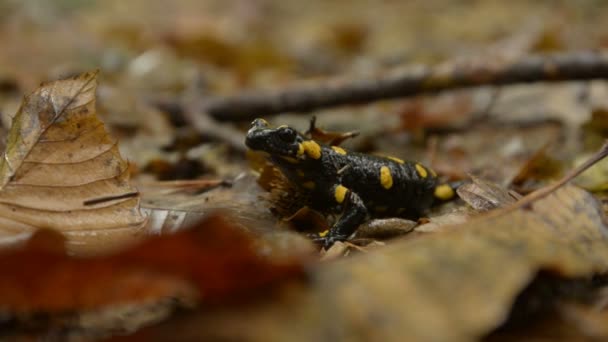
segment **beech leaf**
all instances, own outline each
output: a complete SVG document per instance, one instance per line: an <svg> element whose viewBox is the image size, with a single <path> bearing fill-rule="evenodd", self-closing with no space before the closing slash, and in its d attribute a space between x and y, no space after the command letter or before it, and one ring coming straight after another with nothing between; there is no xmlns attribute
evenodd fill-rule
<svg viewBox="0 0 608 342"><path fill-rule="evenodd" d="M58 230L67 236L71 252L85 245L85 252L91 252L109 245L102 243L103 238L132 237L146 221L139 211L139 197L137 191L129 182L128 164L120 155L116 140L109 136L103 124L97 117L95 107L95 93L97 85L97 71L82 74L72 78L42 84L36 91L25 97L19 110L13 120L3 157L0 161L0 244L10 244L29 237L36 228L48 228ZM86 244L87 238L95 238L95 244ZM121 244L111 243L115 247Z"/></svg>

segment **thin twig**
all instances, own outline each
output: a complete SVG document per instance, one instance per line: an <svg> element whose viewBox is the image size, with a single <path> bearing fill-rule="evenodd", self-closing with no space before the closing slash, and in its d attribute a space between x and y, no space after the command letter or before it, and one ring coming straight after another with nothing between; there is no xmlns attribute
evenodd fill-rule
<svg viewBox="0 0 608 342"><path fill-rule="evenodd" d="M523 83L602 79L608 78L608 54L603 52L586 51L548 55L532 55L510 64L493 63L447 64L436 67L422 67L407 71L393 71L374 79L346 80L336 80L308 86L296 86L279 91L267 93L255 92L248 92L222 98L210 99L205 102L202 109L216 119L224 121L235 121L250 120L256 117L271 115L287 112L304 112L322 108L350 104L359 104L386 99L392 99L455 89L491 85L497 86Z"/></svg>
<svg viewBox="0 0 608 342"><path fill-rule="evenodd" d="M85 206L90 206L108 202L118 200L138 197L141 194L137 191L133 191L135 192L130 192L119 195L100 197L92 199L87 200L83 202L84 207Z"/></svg>
<svg viewBox="0 0 608 342"><path fill-rule="evenodd" d="M228 187L232 186L233 182L229 180L219 179L195 179L191 180L181 180L159 181L147 182L142 184L148 187L175 188L173 189L193 189L197 190L206 189L219 186L224 186Z"/></svg>
<svg viewBox="0 0 608 342"><path fill-rule="evenodd" d="M569 172L556 183L546 186L527 195L521 198L516 202L508 206L489 211L483 215L478 216L477 219L482 220L501 216L523 208L530 208L533 203L551 194L600 161L608 156L608 142L607 140L600 149L586 161L582 164Z"/></svg>
<svg viewBox="0 0 608 342"><path fill-rule="evenodd" d="M515 203L515 207L519 208L527 206L540 199L545 197L560 188L585 171L600 161L608 156L608 141L603 144L603 145L598 151L581 165L572 170L556 183L549 185L527 195L517 202Z"/></svg>

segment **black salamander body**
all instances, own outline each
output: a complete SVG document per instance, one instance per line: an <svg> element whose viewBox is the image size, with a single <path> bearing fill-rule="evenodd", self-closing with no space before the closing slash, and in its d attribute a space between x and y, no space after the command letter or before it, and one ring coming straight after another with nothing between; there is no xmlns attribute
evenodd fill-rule
<svg viewBox="0 0 608 342"><path fill-rule="evenodd" d="M418 218L437 200L447 200L454 196L454 190L447 184L440 184L434 171L416 162L405 161L392 157L383 157L352 152L336 146L327 146L306 138L295 130L286 126L270 128L265 120L256 118L247 134L246 144L250 149L267 152L271 161L284 173L286 177L303 191L309 192L312 200L310 206L319 210L343 211L342 215L330 230L319 234L319 238L327 247L337 241L346 240L368 216L377 217L395 217Z"/></svg>

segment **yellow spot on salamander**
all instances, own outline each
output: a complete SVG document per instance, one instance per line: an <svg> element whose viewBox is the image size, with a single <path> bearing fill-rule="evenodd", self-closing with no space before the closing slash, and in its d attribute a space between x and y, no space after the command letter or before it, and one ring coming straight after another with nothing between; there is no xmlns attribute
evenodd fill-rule
<svg viewBox="0 0 608 342"><path fill-rule="evenodd" d="M434 191L434 196L439 199L442 200L448 200L454 197L455 193L452 187L447 184L441 184L436 187Z"/></svg>
<svg viewBox="0 0 608 342"><path fill-rule="evenodd" d="M305 172L299 169L297 171L296 169L296 174L300 177L304 177L306 175Z"/></svg>
<svg viewBox="0 0 608 342"><path fill-rule="evenodd" d="M319 159L321 156L321 149L320 145L315 142L316 141L309 140L307 141L302 142L305 152L310 158L315 159Z"/></svg>
<svg viewBox="0 0 608 342"><path fill-rule="evenodd" d="M319 231L318 236L322 238L328 235L329 234L329 230L324 230L326 231L320 232Z"/></svg>
<svg viewBox="0 0 608 342"><path fill-rule="evenodd" d="M347 153L345 150L337 146L331 146L332 149L339 154L344 155L348 154Z"/></svg>
<svg viewBox="0 0 608 342"><path fill-rule="evenodd" d="M431 174L433 177L437 177L437 173L432 169L428 169Z"/></svg>
<svg viewBox="0 0 608 342"><path fill-rule="evenodd" d="M305 150L305 149L302 143L298 144L298 147L297 156L302 156L304 154Z"/></svg>
<svg viewBox="0 0 608 342"><path fill-rule="evenodd" d="M344 201L347 191L348 193L348 188L345 187L341 185L337 185L335 189L334 196L337 203L341 203Z"/></svg>
<svg viewBox="0 0 608 342"><path fill-rule="evenodd" d="M304 183L303 182L302 186L307 189L312 190L316 187L316 184L312 181L308 181Z"/></svg>
<svg viewBox="0 0 608 342"><path fill-rule="evenodd" d="M387 156L386 158L396 162L400 164L404 164L404 160L391 156Z"/></svg>
<svg viewBox="0 0 608 342"><path fill-rule="evenodd" d="M387 166L382 166L380 169L380 182L382 186L386 189L390 189L393 185L393 181L392 176L390 170Z"/></svg>
<svg viewBox="0 0 608 342"><path fill-rule="evenodd" d="M426 169L421 165L417 163L416 165L415 163L415 167L420 177L425 178L428 176L428 173Z"/></svg>
<svg viewBox="0 0 608 342"><path fill-rule="evenodd" d="M387 211L389 209L385 206L376 206L374 209L375 211L379 213L383 213Z"/></svg>
<svg viewBox="0 0 608 342"><path fill-rule="evenodd" d="M290 163L295 164L299 163L300 162L296 159L291 157L286 156L282 156L280 157Z"/></svg>

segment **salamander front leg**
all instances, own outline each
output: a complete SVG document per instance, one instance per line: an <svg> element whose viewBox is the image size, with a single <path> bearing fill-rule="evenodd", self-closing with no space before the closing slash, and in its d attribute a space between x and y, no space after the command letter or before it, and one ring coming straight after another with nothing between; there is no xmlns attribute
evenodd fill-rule
<svg viewBox="0 0 608 342"><path fill-rule="evenodd" d="M339 204L343 204L343 213L333 227L328 231L320 233L316 241L321 242L326 249L330 247L334 242L347 240L349 236L353 234L359 226L365 219L367 215L367 210L363 202L359 196L342 185L338 185L334 187L334 199Z"/></svg>

